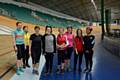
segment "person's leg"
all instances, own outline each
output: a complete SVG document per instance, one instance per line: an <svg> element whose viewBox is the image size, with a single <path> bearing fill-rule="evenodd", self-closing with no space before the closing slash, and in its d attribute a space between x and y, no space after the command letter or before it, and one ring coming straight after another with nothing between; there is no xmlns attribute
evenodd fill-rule
<svg viewBox="0 0 120 80"><path fill-rule="evenodd" d="M22 54L21 50L22 46L20 45L16 45L17 47L17 64L16 62L17 67L16 71L17 75L23 74L20 72L24 72L22 69Z"/></svg>
<svg viewBox="0 0 120 80"><path fill-rule="evenodd" d="M48 73L49 69L49 57L47 52L45 56L46 62L46 73Z"/></svg>
<svg viewBox="0 0 120 80"><path fill-rule="evenodd" d="M27 53L26 49L26 47L23 54L23 68L26 68L26 51Z"/></svg>
<svg viewBox="0 0 120 80"><path fill-rule="evenodd" d="M35 74L35 59L36 57L35 48L32 48L31 51L32 63L33 70L32 73Z"/></svg>
<svg viewBox="0 0 120 80"><path fill-rule="evenodd" d="M56 70L57 73L60 72L61 62L61 53L62 52L58 51L58 60L57 71Z"/></svg>
<svg viewBox="0 0 120 80"><path fill-rule="evenodd" d="M81 73L81 66L82 62L83 52L78 52L79 56L79 69L78 69Z"/></svg>
<svg viewBox="0 0 120 80"><path fill-rule="evenodd" d="M88 60L89 56L88 58L88 53L85 52L84 55L85 57L86 67L84 71L86 72L88 70L89 58Z"/></svg>
<svg viewBox="0 0 120 80"><path fill-rule="evenodd" d="M29 62L28 64L29 56L29 46L26 46L26 66L29 67L30 67Z"/></svg>
<svg viewBox="0 0 120 80"><path fill-rule="evenodd" d="M93 60L92 61L93 55L93 50L91 50L90 53L90 59L89 57L90 65L89 72L92 70Z"/></svg>
<svg viewBox="0 0 120 80"><path fill-rule="evenodd" d="M67 53L68 57L66 67L67 65L67 71L70 71L70 62L71 56L73 52L73 47L71 47L67 49Z"/></svg>
<svg viewBox="0 0 120 80"><path fill-rule="evenodd" d="M78 56L75 52L74 54L74 71L76 71L76 68Z"/></svg>
<svg viewBox="0 0 120 80"><path fill-rule="evenodd" d="M50 67L50 73L52 73L52 69L53 63L53 57L54 57L53 53L50 53L50 65L49 63Z"/></svg>
<svg viewBox="0 0 120 80"><path fill-rule="evenodd" d="M62 61L61 68L61 72L64 73L65 67L65 51L62 51L61 56L61 63Z"/></svg>
<svg viewBox="0 0 120 80"><path fill-rule="evenodd" d="M39 75L38 69L39 65L40 58L41 54L41 49L40 48L36 48L36 52L35 65L35 74L38 75Z"/></svg>
<svg viewBox="0 0 120 80"><path fill-rule="evenodd" d="M21 45L20 46L21 58L21 62L20 66L21 64L20 69L23 73L24 72L23 69L23 58L24 60L26 56L24 55L25 53L25 45L23 44Z"/></svg>

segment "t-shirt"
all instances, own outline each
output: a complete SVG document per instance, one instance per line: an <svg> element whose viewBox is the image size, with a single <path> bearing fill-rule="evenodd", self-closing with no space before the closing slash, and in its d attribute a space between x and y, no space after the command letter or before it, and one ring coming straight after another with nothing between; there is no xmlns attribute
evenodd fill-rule
<svg viewBox="0 0 120 80"><path fill-rule="evenodd" d="M46 35L45 38L45 44L46 42L45 47L45 52L53 52L54 50L54 45L53 41L54 43L53 39L54 41L53 35Z"/></svg>
<svg viewBox="0 0 120 80"><path fill-rule="evenodd" d="M38 34L40 35L33 34L30 36L30 40L32 41L31 47L33 48L37 47L35 48L40 48L41 50L42 40L42 35Z"/></svg>
<svg viewBox="0 0 120 80"><path fill-rule="evenodd" d="M65 35L63 34L61 37L60 34L58 34L57 39L57 44L59 45L66 44L67 43L67 39ZM58 48L58 50L63 50L67 48L61 49Z"/></svg>
<svg viewBox="0 0 120 80"><path fill-rule="evenodd" d="M13 35L15 38L16 45L23 44L24 44L24 31L21 29L16 29L13 33Z"/></svg>
<svg viewBox="0 0 120 80"><path fill-rule="evenodd" d="M76 35L75 40L75 48L76 48L78 52L82 52L83 50L83 38L81 37L77 37Z"/></svg>
<svg viewBox="0 0 120 80"><path fill-rule="evenodd" d="M67 37L67 41L68 39L69 45L66 47L73 47L73 43L74 35L73 34L69 34L67 31L65 34Z"/></svg>
<svg viewBox="0 0 120 80"><path fill-rule="evenodd" d="M93 35L86 36L88 35L84 36L83 41L84 39L84 49L89 50L90 50L94 47L95 41L95 36Z"/></svg>
<svg viewBox="0 0 120 80"><path fill-rule="evenodd" d="M24 42L26 46L29 46L30 44L30 34L29 33L25 33L24 36Z"/></svg>

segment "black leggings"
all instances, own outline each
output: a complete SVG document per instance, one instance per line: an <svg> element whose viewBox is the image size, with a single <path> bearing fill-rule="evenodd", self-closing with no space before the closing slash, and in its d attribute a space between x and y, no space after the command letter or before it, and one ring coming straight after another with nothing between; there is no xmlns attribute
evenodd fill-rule
<svg viewBox="0 0 120 80"><path fill-rule="evenodd" d="M54 54L52 53L46 53L45 57L46 59L46 71L47 73L50 69L50 73L52 70L53 62L53 58Z"/></svg>
<svg viewBox="0 0 120 80"><path fill-rule="evenodd" d="M24 65L28 65L29 53L29 46L26 46L26 47L23 59L23 63Z"/></svg>
<svg viewBox="0 0 120 80"><path fill-rule="evenodd" d="M92 57L93 59L93 50L89 50L88 49L89 53L86 53L86 49L84 54L85 56L86 65L86 69L90 69L88 68L92 69L93 62Z"/></svg>
<svg viewBox="0 0 120 80"><path fill-rule="evenodd" d="M35 48L31 48L31 51L32 63L35 64L39 63L41 54L41 49L38 47L33 47Z"/></svg>
<svg viewBox="0 0 120 80"><path fill-rule="evenodd" d="M21 45L16 45L17 49L17 60L20 60L24 58L25 48L24 44L19 44Z"/></svg>
<svg viewBox="0 0 120 80"><path fill-rule="evenodd" d="M65 52L67 51L63 50L58 50L58 65L60 65L65 62Z"/></svg>
<svg viewBox="0 0 120 80"><path fill-rule="evenodd" d="M78 52L78 54L74 53L74 70L76 70L76 67L78 59L79 57L79 64L78 68L81 69L82 60L83 52Z"/></svg>

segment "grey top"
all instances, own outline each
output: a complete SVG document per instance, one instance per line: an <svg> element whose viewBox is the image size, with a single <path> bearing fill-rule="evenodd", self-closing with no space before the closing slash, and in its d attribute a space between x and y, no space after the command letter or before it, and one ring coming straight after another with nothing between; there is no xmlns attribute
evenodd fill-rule
<svg viewBox="0 0 120 80"><path fill-rule="evenodd" d="M54 52L54 46L53 39L54 39L52 35L49 35L45 36L45 44L46 42L45 47L45 52L51 53L49 52Z"/></svg>

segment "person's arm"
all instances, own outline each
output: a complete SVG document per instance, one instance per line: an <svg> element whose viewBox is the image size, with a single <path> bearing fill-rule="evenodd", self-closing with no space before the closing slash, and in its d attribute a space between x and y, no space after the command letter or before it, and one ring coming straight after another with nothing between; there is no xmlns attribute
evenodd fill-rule
<svg viewBox="0 0 120 80"><path fill-rule="evenodd" d="M17 51L16 42L15 33L14 31L12 35L13 39L13 46L15 53Z"/></svg>
<svg viewBox="0 0 120 80"><path fill-rule="evenodd" d="M76 37L74 40L74 50L77 55L78 53L76 46Z"/></svg>
<svg viewBox="0 0 120 80"><path fill-rule="evenodd" d="M29 41L30 41L29 48L29 54L31 57L31 50L32 42L33 38L31 34Z"/></svg>
<svg viewBox="0 0 120 80"><path fill-rule="evenodd" d="M67 36L65 36L66 40L66 44L63 44L62 46L63 48L68 46L69 44L68 39L67 41Z"/></svg>
<svg viewBox="0 0 120 80"><path fill-rule="evenodd" d="M93 48L95 43L95 36L93 34L91 44L91 48Z"/></svg>
<svg viewBox="0 0 120 80"><path fill-rule="evenodd" d="M43 35L42 40L42 46L43 54L45 54L45 35Z"/></svg>
<svg viewBox="0 0 120 80"><path fill-rule="evenodd" d="M29 54L31 57L31 48L32 40L30 40L29 50Z"/></svg>
<svg viewBox="0 0 120 80"><path fill-rule="evenodd" d="M54 53L56 53L56 38L54 34L53 33L54 41Z"/></svg>
<svg viewBox="0 0 120 80"><path fill-rule="evenodd" d="M73 34L73 45L74 51L76 49L75 46L75 36Z"/></svg>

